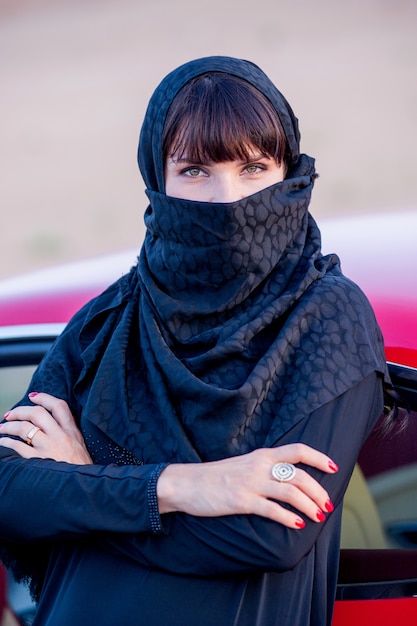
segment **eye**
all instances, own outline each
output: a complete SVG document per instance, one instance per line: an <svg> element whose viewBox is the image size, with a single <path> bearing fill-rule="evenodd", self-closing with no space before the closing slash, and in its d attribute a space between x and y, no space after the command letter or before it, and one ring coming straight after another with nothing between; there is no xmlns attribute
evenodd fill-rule
<svg viewBox="0 0 417 626"><path fill-rule="evenodd" d="M267 168L266 167L260 164L249 164L245 167L245 171L249 174L256 174L260 172L261 171L263 171Z"/></svg>
<svg viewBox="0 0 417 626"><path fill-rule="evenodd" d="M202 169L196 166L186 168L181 172L187 176L191 177L196 178L203 174L203 173Z"/></svg>

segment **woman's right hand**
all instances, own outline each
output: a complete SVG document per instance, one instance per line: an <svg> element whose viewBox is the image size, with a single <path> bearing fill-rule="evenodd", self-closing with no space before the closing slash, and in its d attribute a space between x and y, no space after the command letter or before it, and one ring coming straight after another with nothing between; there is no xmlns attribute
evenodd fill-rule
<svg viewBox="0 0 417 626"><path fill-rule="evenodd" d="M274 448L262 448L243 455L212 462L192 464L170 464L160 475L157 486L157 490L160 514L179 511L196 516L208 517L239 514L255 514L272 520L291 528L302 528L305 524L302 517L280 505L285 502L315 522L324 522L325 515L333 510L333 505L326 490L304 470L297 468L295 476L290 482L278 482L272 475L272 467L278 463L285 462L294 464L301 463L317 468L326 473L333 474L337 469L336 464L326 455L302 443L297 443Z"/></svg>
<svg viewBox="0 0 417 626"><path fill-rule="evenodd" d="M4 417L6 421L0 424L0 433L7 436L0 438L0 446L12 449L24 458L46 458L76 464L92 464L92 460L86 447L82 434L78 428L68 405L65 401L45 393L32 392L28 395L32 403L38 406L19 406L6 413ZM28 433L32 433L29 441Z"/></svg>

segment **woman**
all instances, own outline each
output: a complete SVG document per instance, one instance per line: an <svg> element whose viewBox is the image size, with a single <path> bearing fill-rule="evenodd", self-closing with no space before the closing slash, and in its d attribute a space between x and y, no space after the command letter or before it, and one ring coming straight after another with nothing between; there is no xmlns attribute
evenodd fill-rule
<svg viewBox="0 0 417 626"><path fill-rule="evenodd" d="M34 374L28 397L7 414L3 428L0 496L5 557L20 577L29 577L39 604L36 625L101 625L192 626L317 625L330 624L337 576L342 499L360 447L382 410L384 378L388 382L381 336L368 302L360 290L341 274L337 256L322 257L318 227L307 211L315 176L314 160L300 153L297 121L288 103L260 69L249 62L226 57L212 57L189 62L167 76L152 95L141 132L138 157L150 204L145 217L147 233L137 266L75 316Z"/></svg>

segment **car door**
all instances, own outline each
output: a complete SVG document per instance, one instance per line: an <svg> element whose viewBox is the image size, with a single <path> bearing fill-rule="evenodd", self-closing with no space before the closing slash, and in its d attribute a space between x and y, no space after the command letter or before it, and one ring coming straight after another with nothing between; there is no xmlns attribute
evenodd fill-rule
<svg viewBox="0 0 417 626"><path fill-rule="evenodd" d="M390 362L390 374L402 407L397 417L387 429L385 420L381 419L363 447L345 498L342 526L342 539L337 597L333 622L333 626L365 626L370 624L404 626L414 626L417 622L417 368Z"/></svg>

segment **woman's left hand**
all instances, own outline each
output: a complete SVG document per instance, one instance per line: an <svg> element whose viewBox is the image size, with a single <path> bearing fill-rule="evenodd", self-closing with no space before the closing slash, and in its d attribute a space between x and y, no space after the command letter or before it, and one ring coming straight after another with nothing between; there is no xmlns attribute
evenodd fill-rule
<svg viewBox="0 0 417 626"><path fill-rule="evenodd" d="M12 449L25 458L46 458L76 464L92 464L92 460L87 450L82 435L66 402L49 394L32 392L29 396L30 400L37 406L19 406L5 414L6 422L0 423L0 435L6 435L0 438L0 445ZM19 437L22 441L7 437L7 435Z"/></svg>

